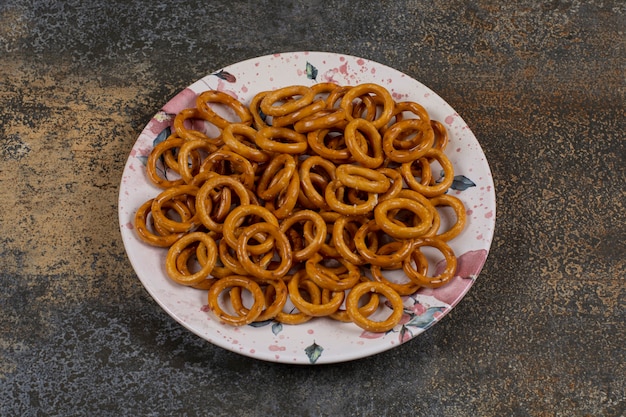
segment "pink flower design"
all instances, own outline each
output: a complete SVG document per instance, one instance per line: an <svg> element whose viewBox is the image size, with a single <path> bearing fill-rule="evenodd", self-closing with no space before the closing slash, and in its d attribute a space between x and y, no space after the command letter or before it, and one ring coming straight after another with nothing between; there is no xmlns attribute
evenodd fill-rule
<svg viewBox="0 0 626 417"><path fill-rule="evenodd" d="M424 288L419 290L420 294L432 296L452 306L456 304L472 285L474 280L482 268L487 257L487 250L476 250L467 252L458 257L457 271L454 277L445 285L441 287L433 289ZM440 273L445 267L445 261L442 261L436 266L435 275Z"/></svg>

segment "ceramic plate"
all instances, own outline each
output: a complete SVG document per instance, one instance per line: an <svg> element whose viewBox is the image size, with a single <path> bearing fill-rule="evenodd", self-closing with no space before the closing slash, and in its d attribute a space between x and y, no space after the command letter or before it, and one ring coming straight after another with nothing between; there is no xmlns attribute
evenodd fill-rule
<svg viewBox="0 0 626 417"><path fill-rule="evenodd" d="M495 194L489 166L481 147L467 124L442 98L421 83L394 69L366 59L346 55L317 52L298 52L271 55L240 62L215 71L180 92L155 115L141 133L131 151L123 173L119 197L119 216L121 233L129 259L143 285L162 308L183 326L213 344L240 354L268 361L299 364L318 364L348 361L376 354L395 347L417 336L445 316L463 297L475 281L487 257L495 227ZM290 85L309 85L329 81L344 85L372 82L386 87L397 101L415 101L423 105L434 119L440 121L448 129L450 140L445 152L455 167L455 179L450 193L460 198L466 206L468 223L462 234L450 242L459 260L457 274L446 286L433 290L422 290L410 297L405 297L405 312L401 323L391 331L381 334L368 333L352 324L317 318L298 326L283 325L272 321L257 326L231 327L216 320L207 309L206 292L180 286L168 279L164 271L165 249L148 246L137 238L133 229L133 217L136 209L144 202L161 192L148 181L145 172L145 162L153 146L167 135L174 116L179 110L194 106L195 95L209 89L225 91L248 105L255 93Z"/></svg>

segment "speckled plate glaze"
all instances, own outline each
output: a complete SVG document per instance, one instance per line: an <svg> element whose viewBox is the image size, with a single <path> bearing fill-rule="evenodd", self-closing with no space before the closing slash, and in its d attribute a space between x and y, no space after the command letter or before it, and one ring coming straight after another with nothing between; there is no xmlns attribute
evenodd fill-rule
<svg viewBox="0 0 626 417"><path fill-rule="evenodd" d="M495 194L490 169L481 147L470 129L460 116L439 96L421 83L394 69L369 60L346 55L320 52L297 52L270 55L239 62L212 73L180 92L155 115L137 139L124 169L119 196L119 217L121 233L129 259L143 285L162 308L183 326L213 344L240 354L267 361L298 364L318 364L342 362L370 356L398 346L417 336L445 316L464 296L475 281L485 262L493 235L495 223ZM167 136L175 114L182 109L194 106L196 94L209 89L225 91L246 104L258 92L295 84L306 85L329 81L344 85L354 85L366 82L378 83L389 90L396 101L412 100L420 103L429 111L431 118L442 122L448 130L450 138L446 153L455 167L455 180L450 191L462 200L467 208L468 222L464 231L450 243L459 260L457 275L446 285L436 290L422 290L410 297L405 297L405 313L401 323L391 331L383 334L367 333L351 323L341 323L324 318L316 318L302 325L290 326L271 321L237 328L220 323L207 309L206 292L181 286L171 281L164 273L166 250L146 245L137 238L133 229L133 215L140 205L161 191L151 184L145 175L145 162L154 144ZM433 259L432 269L438 268L437 259Z"/></svg>

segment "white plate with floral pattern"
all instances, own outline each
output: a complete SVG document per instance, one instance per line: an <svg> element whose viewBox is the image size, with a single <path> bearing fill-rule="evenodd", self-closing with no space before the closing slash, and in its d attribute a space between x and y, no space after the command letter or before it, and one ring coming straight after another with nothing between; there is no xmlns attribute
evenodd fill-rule
<svg viewBox="0 0 626 417"><path fill-rule="evenodd" d="M120 228L127 254L138 277L149 293L164 310L186 328L211 343L237 353L266 361L299 364L320 364L341 362L366 357L391 349L416 337L441 319L462 299L475 281L487 258L495 227L495 192L489 165L477 140L463 119L437 94L409 76L387 66L365 59L347 55L321 52L295 52L270 55L243 61L215 71L181 91L158 111L141 133L131 151L124 170L119 193L119 214ZM443 287L434 290L422 289L412 296L405 298L403 320L392 330L385 333L369 333L350 323L343 323L320 317L296 326L283 325L273 321L233 328L216 320L207 307L206 292L178 285L165 276L164 265L167 250L147 245L137 238L133 225L134 213L140 205L160 192L146 177L145 162L153 146L168 135L175 114L183 109L194 106L196 94L210 89L224 91L247 104L256 93L291 85L312 85L320 82L333 82L343 85L355 85L363 83L376 83L386 87L397 101L416 101L427 109L432 119L440 121L448 130L449 138L446 153L455 168L455 179L449 192L463 200L467 211L467 224L462 234L449 242L459 261L456 276Z"/></svg>

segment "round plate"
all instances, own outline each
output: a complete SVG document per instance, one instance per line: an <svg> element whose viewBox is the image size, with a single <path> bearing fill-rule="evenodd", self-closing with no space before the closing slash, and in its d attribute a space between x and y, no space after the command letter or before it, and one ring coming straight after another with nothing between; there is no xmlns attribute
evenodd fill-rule
<svg viewBox="0 0 626 417"><path fill-rule="evenodd" d="M318 364L348 361L372 355L393 348L415 337L438 321L460 301L472 285L483 266L489 250L495 226L495 194L489 165L477 140L462 118L439 96L416 80L394 69L366 59L346 55L318 52L297 52L263 56L231 65L206 76L179 93L156 114L141 133L131 151L123 173L119 197L119 218L121 232L128 256L140 280L150 294L165 311L186 328L213 344L243 355L274 362L302 364ZM450 140L445 152L455 167L455 179L450 193L460 198L467 209L467 225L462 234L449 242L459 260L456 276L446 286L433 290L423 289L411 297L405 297L405 314L400 324L390 332L378 334L365 332L353 324L318 317L302 325L290 326L271 321L242 327L232 327L218 322L207 309L206 292L177 285L164 274L165 249L148 246L137 238L133 229L134 213L140 205L160 192L145 176L145 162L154 144L167 136L175 114L183 109L194 106L196 94L209 89L226 91L247 105L256 93L290 85L308 85L331 81L345 86L369 82L376 83L388 88L396 101L416 101L427 109L432 119L440 121L448 130Z"/></svg>

